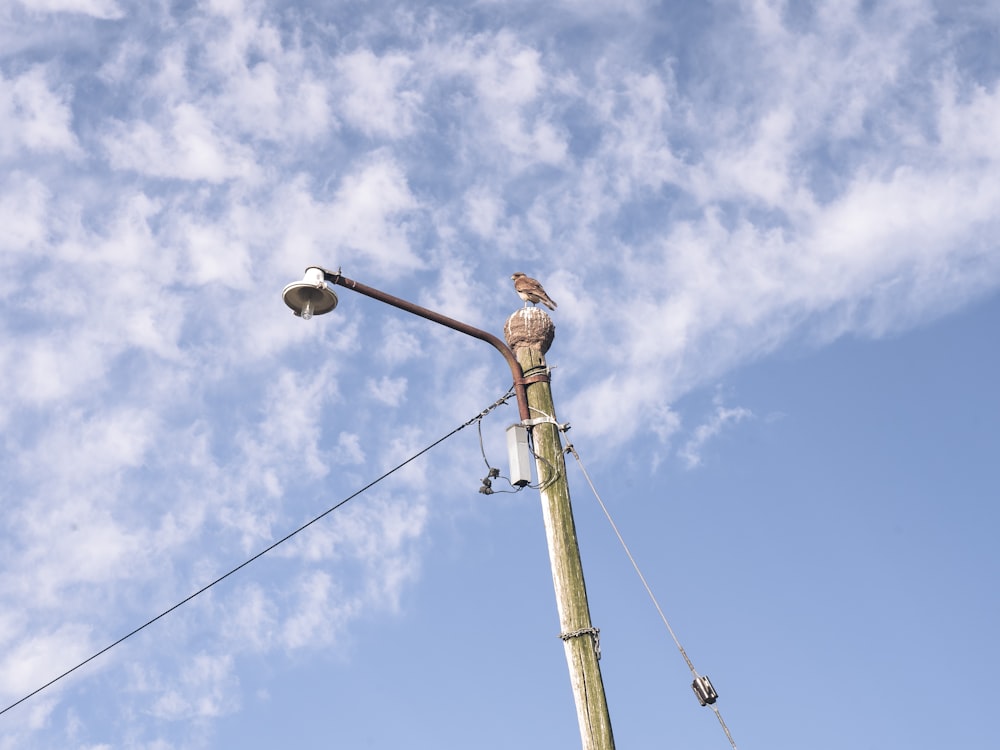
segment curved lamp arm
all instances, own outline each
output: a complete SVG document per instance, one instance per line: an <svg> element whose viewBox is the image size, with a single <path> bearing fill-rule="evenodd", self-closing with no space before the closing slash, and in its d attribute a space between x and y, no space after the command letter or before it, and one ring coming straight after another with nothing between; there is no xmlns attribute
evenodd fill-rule
<svg viewBox="0 0 1000 750"><path fill-rule="evenodd" d="M350 289L359 293L465 334L489 343L502 354L510 367L521 422L530 419L526 391L526 384L522 368L510 347L496 336L487 332L343 276L340 271L332 272L317 265L306 269L304 281L291 283L285 288L283 296L286 303L298 315L305 317L328 312L337 305L336 295L325 286L325 282Z"/></svg>

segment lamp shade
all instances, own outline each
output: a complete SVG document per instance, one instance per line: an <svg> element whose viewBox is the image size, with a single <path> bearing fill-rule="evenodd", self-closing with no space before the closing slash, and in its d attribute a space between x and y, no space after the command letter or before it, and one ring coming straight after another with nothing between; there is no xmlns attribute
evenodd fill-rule
<svg viewBox="0 0 1000 750"><path fill-rule="evenodd" d="M306 269L303 280L291 283L283 289L283 299L287 306L298 316L308 319L315 315L320 315L332 311L338 303L338 299L334 292L326 285L323 270L313 267Z"/></svg>

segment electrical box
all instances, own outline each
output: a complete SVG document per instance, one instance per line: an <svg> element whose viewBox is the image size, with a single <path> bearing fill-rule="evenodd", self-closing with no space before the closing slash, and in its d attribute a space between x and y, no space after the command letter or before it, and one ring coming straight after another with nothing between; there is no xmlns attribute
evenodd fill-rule
<svg viewBox="0 0 1000 750"><path fill-rule="evenodd" d="M508 454L510 467L510 483L517 487L523 487L531 483L531 452L529 447L527 427L521 424L513 424L506 429Z"/></svg>

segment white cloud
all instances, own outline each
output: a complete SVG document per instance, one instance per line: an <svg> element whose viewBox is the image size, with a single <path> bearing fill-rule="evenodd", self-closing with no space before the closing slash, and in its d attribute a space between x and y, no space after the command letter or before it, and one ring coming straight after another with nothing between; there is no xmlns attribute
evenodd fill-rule
<svg viewBox="0 0 1000 750"><path fill-rule="evenodd" d="M254 179L257 173L257 167L250 149L225 135L203 112L193 105L184 103L178 105L167 113L167 123L154 125L144 121L116 122L103 141L111 164L115 169L130 170L156 177L165 177L189 180L203 180L213 183L235 178Z"/></svg>
<svg viewBox="0 0 1000 750"><path fill-rule="evenodd" d="M591 104L600 115L604 133L600 147L605 174L592 175L592 179L608 179L608 194L595 198L586 215L596 217L603 212L616 209L619 204L641 189L659 189L662 185L678 180L681 165L670 144L669 131L674 120L683 117L683 104L676 93L672 70L668 66L660 70L641 73L621 70L608 64L598 67L599 85L587 93Z"/></svg>
<svg viewBox="0 0 1000 750"><path fill-rule="evenodd" d="M308 264L344 265L345 273L489 330L518 303L506 277L516 269L538 275L559 302L556 377L573 395L559 412L580 431L623 441L650 430L690 466L700 463L713 440L753 415L721 404L690 432L675 409L679 396L799 336L878 335L946 311L1000 285L997 228L1000 95L988 55L977 78L964 69L925 3L823 4L794 15L788 3L742 3L700 29L696 47L640 17L627 34L611 22L621 7L570 4L580 34L554 34L549 18L526 24L504 4L481 5L475 16L363 11L229 0L144 6L144 14L121 14L122 3L50 1L45 7L121 21L47 17L55 31L21 25L21 10L4 19L25 41L0 72L0 305L0 404L5 542L0 585L4 691L29 690L87 649L90 632L118 632L152 601L175 601L345 494L427 444L430 415L474 414L509 382L497 355L455 333L342 298L335 316L303 324L282 307L279 290ZM432 516L425 497L444 459L431 458L393 476L386 492L314 526L276 555L279 575L257 574L235 593L213 591L216 631L174 619L120 720L126 734L152 712L169 721L218 717L240 706L241 655L337 643L364 612L391 610L419 574L421 546ZM53 711L64 695L32 703L40 746L54 746ZM183 669L168 666L193 651L201 656ZM473 443L448 456L470 456L482 468ZM167 746L166 740L143 736L135 746Z"/></svg>
<svg viewBox="0 0 1000 750"><path fill-rule="evenodd" d="M568 149L565 131L554 121L547 107L539 104L541 96L560 82L550 79L542 64L539 51L524 44L508 31L490 35L480 35L471 39L449 40L448 44L427 51L440 74L466 81L472 86L475 95L467 100L468 109L461 113L475 133L469 144L484 163L500 160L506 168L525 169L536 164L559 165L566 161Z"/></svg>
<svg viewBox="0 0 1000 750"><path fill-rule="evenodd" d="M249 139L289 140L310 140L327 134L336 128L330 106L329 86L310 69L306 55L293 40L286 43L279 29L263 16L267 6L254 4L246 8L243 3L215 3L212 8L222 20L209 20L195 32L204 39L201 48L188 50L195 53L203 52L216 84L200 93L199 104L215 113L216 123L225 123L227 128L235 127Z"/></svg>
<svg viewBox="0 0 1000 750"><path fill-rule="evenodd" d="M241 587L233 602L229 602L220 614L223 621L220 631L222 639L230 653L249 651L259 653L265 652L275 647L281 609L278 602L271 593L258 583L251 583Z"/></svg>
<svg viewBox="0 0 1000 750"><path fill-rule="evenodd" d="M8 253L28 252L41 247L48 234L47 215L50 193L41 181L21 172L7 175L0 186L0 223L5 229L0 235L0 248ZM8 282L1 282L0 294Z"/></svg>
<svg viewBox="0 0 1000 750"><path fill-rule="evenodd" d="M996 143L985 136L997 116L997 83L958 86L954 66L913 57L913 48L933 20L926 4L891 4L863 13L859 8L792 29L781 4L754 3L750 34L733 35L732 85L717 85L708 98L699 87L677 88L671 68L613 85L606 78L590 96L610 123L592 162L619 165L609 172L583 165L585 178L548 207L580 216L579 227L596 227L634 200L644 211L667 211L659 233L618 240L622 258L602 266L604 273L620 273L629 291L627 304L603 309L601 317L560 307L560 314L578 315L589 345L597 334L597 373L572 402L575 421L585 429L625 439L650 408L780 345L807 320L820 341L854 330L874 335L904 328L995 288L1000 282L1000 262L992 251L997 225ZM589 231L578 230L570 252L577 267L605 253ZM676 202L657 202L647 189L663 185L678 193ZM606 374L624 361L629 374Z"/></svg>
<svg viewBox="0 0 1000 750"><path fill-rule="evenodd" d="M152 415L132 410L89 418L74 414L45 427L44 441L18 452L17 458L24 468L17 472L19 481L30 480L34 492L8 508L10 522L17 526L16 557L5 560L11 575L0 582L0 591L17 598L26 613L71 603L80 594L81 586L128 579L145 568L151 549L152 530L135 523L122 492L121 475L142 465L151 448L156 427ZM60 535L60 555L52 555L51 535ZM53 456L58 456L59 471L51 471ZM45 514L38 514L39 502L44 502Z"/></svg>
<svg viewBox="0 0 1000 750"><path fill-rule="evenodd" d="M317 571L300 581L296 589L296 601L292 604L293 614L283 623L281 637L283 645L287 648L318 647L327 646L334 642L344 620L352 615L356 605L336 590L331 577L326 573Z"/></svg>
<svg viewBox="0 0 1000 750"><path fill-rule="evenodd" d="M436 252L431 259L431 264L440 269L434 284L424 286L417 301L420 305L459 321L483 330L489 327L483 320L485 311L480 301L493 298L496 283L487 286L484 279L478 278L474 270L473 257L449 249ZM458 343L468 343L468 337L460 333L453 333L438 325L432 325L429 330L435 337ZM503 272L505 276L499 277L510 289L509 272Z"/></svg>
<svg viewBox="0 0 1000 750"><path fill-rule="evenodd" d="M345 121L369 136L382 136L393 139L405 137L413 132L422 101L420 92L407 85L407 76L414 62L404 54L392 53L379 57L367 49L360 49L338 58L334 65L338 77L337 86L342 92L340 104Z"/></svg>
<svg viewBox="0 0 1000 750"><path fill-rule="evenodd" d="M512 34L502 33L493 38L483 37L476 41L483 45L473 50L474 80L478 93L483 100L515 107L522 106L535 100L541 92L545 76L541 65L538 51L520 44Z"/></svg>
<svg viewBox="0 0 1000 750"><path fill-rule="evenodd" d="M363 502L346 506L331 522L311 527L309 534L296 538L292 544L282 550L282 554L289 556L299 555L309 562L341 560L355 560L374 570L380 570L394 558L409 559L408 545L419 537L428 520L428 509L422 499L412 497L417 487L412 472L405 476L399 475L395 481L404 482L410 494L410 501L399 498L389 501L377 496L368 495ZM412 449L404 458L384 458L385 463L398 463L417 451ZM371 585L379 587L385 583L382 575L373 577ZM416 575L415 562L411 574Z"/></svg>
<svg viewBox="0 0 1000 750"><path fill-rule="evenodd" d="M382 334L380 338L379 357L385 361L389 366L396 366L421 356L422 352L422 344L417 334L417 326L422 324L389 317L382 325Z"/></svg>
<svg viewBox="0 0 1000 750"><path fill-rule="evenodd" d="M505 206L502 197L485 187L481 186L469 192L465 199L465 220L475 233L485 238L495 236L498 223L505 213Z"/></svg>
<svg viewBox="0 0 1000 750"><path fill-rule="evenodd" d="M188 659L181 670L178 683L161 689L151 708L153 714L159 718L176 721L219 717L234 712L240 706L238 680L234 672L233 658L228 655L212 655L202 652Z"/></svg>
<svg viewBox="0 0 1000 750"><path fill-rule="evenodd" d="M672 438L676 434L680 431L682 421L680 415L665 405L661 405L653 409L654 419L652 429L658 436L663 443L668 443Z"/></svg>
<svg viewBox="0 0 1000 750"><path fill-rule="evenodd" d="M16 364L21 377L9 382L10 392L30 404L45 404L61 400L91 386L101 378L107 369L107 360L87 341L76 341L66 342L58 338L49 336L40 338L30 343L21 343L16 351L6 350L4 358L12 365Z"/></svg>
<svg viewBox="0 0 1000 750"><path fill-rule="evenodd" d="M707 443L718 436L723 430L755 415L749 410L742 407L726 407L716 400L714 413L709 417L707 421L695 428L691 437L677 453L688 468L694 468L702 464L702 453Z"/></svg>
<svg viewBox="0 0 1000 750"><path fill-rule="evenodd" d="M335 186L331 196L327 185L317 187L302 173L276 186L264 202L233 205L227 232L256 249L254 262L260 265L256 272L300 274L305 266L319 264L334 268L344 259L344 274L354 279L367 268L377 268L379 273L391 278L424 265L409 238L419 216L420 205L410 188L404 171L388 151L380 150L365 155L346 166L343 172L331 176L329 182Z"/></svg>
<svg viewBox="0 0 1000 750"><path fill-rule="evenodd" d="M389 406L396 407L404 400L407 388L407 379L403 377L393 378L388 376L384 376L378 380L368 379L366 383L369 393L377 400Z"/></svg>
<svg viewBox="0 0 1000 750"><path fill-rule="evenodd" d="M967 87L960 86L953 72L943 77L937 87L938 111L937 129L941 145L951 167L981 165L1000 160L1000 143L993 135L1000 118L1000 83L995 83L991 88L978 84Z"/></svg>
<svg viewBox="0 0 1000 750"><path fill-rule="evenodd" d="M328 204L309 207L319 213L315 218L341 247L361 252L378 261L386 269L398 273L405 269L414 269L422 265L409 244L406 215L418 207L417 201L410 189L404 172L386 151L373 154L355 170L344 176L332 202Z"/></svg>
<svg viewBox="0 0 1000 750"><path fill-rule="evenodd" d="M365 461L365 454L360 442L360 435L353 433L341 432L338 437L337 446L334 452L333 460L338 463L352 465L363 464Z"/></svg>
<svg viewBox="0 0 1000 750"><path fill-rule="evenodd" d="M0 663L0 688L5 696L18 698L66 670L66 664L84 658L92 647L89 630L79 625L64 625L52 631L24 633L19 641L6 643Z"/></svg>
<svg viewBox="0 0 1000 750"><path fill-rule="evenodd" d="M35 65L19 76L8 79L0 70L0 157L11 157L23 150L42 153L59 153L69 156L79 156L80 148L72 129L72 113L68 104L69 92L65 91L58 93L50 88L47 79L49 74L43 66Z"/></svg>
<svg viewBox="0 0 1000 750"><path fill-rule="evenodd" d="M355 506L338 518L335 528L324 528L302 544L309 560L334 558L345 555L364 564L371 574L365 577L363 590L355 598L325 599L330 583L321 581L323 596L317 604L319 610L310 615L306 609L302 615L310 622L326 619L327 623L335 625L355 616L363 609L374 607L396 612L403 589L419 575L420 561L413 544L421 535L428 521L428 511L425 498L419 497L415 501L405 502L397 497L390 501L368 497L364 505ZM408 490L412 493L418 483L412 482L413 472L404 472Z"/></svg>
<svg viewBox="0 0 1000 750"><path fill-rule="evenodd" d="M124 13L116 0L13 0L30 11L44 13L74 13L86 15L101 19L118 19L123 17Z"/></svg>
<svg viewBox="0 0 1000 750"><path fill-rule="evenodd" d="M267 388L266 403L261 419L239 437L247 465L243 478L252 483L261 483L268 490L267 495L275 499L283 493L283 487L272 478L285 474L278 466L291 454L296 456L298 469L313 477L324 477L329 469L320 449L324 403L338 390L329 367L318 367L315 371L304 375L288 369L279 370ZM233 507L234 522L244 530L247 541L257 534L262 540L267 538L268 530L260 521L267 516L260 514L260 509L252 505L244 507L241 503L243 498L236 497L237 505Z"/></svg>
<svg viewBox="0 0 1000 750"><path fill-rule="evenodd" d="M175 222L175 231L179 242L186 246L189 272L188 281L193 285L217 284L237 289L245 289L250 286L250 254L242 237L233 237L230 233L231 228L217 220L207 223L193 216L183 216Z"/></svg>

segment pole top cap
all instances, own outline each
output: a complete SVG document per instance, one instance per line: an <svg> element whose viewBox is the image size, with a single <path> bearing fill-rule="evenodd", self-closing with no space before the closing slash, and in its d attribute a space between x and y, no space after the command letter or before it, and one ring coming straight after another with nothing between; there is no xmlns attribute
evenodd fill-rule
<svg viewBox="0 0 1000 750"><path fill-rule="evenodd" d="M504 326L504 333L508 346L516 352L520 348L525 347L536 350L543 354L549 350L554 338L555 326L548 314L536 307L526 307L518 310L509 317Z"/></svg>

